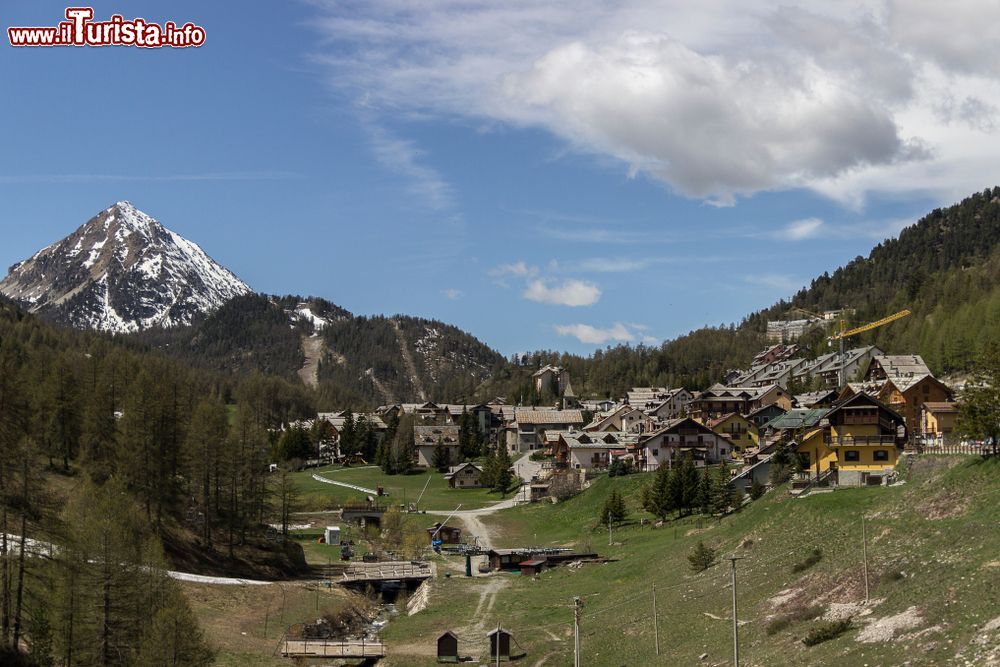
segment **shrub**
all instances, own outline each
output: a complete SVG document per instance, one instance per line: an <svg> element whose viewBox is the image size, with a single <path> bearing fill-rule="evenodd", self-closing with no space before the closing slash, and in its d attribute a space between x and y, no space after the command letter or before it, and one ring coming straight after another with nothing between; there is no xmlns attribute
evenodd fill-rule
<svg viewBox="0 0 1000 667"><path fill-rule="evenodd" d="M754 477L750 485L749 494L751 500L756 500L763 496L765 492L765 487Z"/></svg>
<svg viewBox="0 0 1000 667"><path fill-rule="evenodd" d="M805 559L794 564L791 569L792 573L796 573L801 572L810 568L822 560L822 553L820 549L814 547L808 554Z"/></svg>
<svg viewBox="0 0 1000 667"><path fill-rule="evenodd" d="M851 618L825 623L815 627L801 640L804 645L809 646L813 646L834 639L838 637L851 628Z"/></svg>
<svg viewBox="0 0 1000 667"><path fill-rule="evenodd" d="M705 570L711 566L714 562L716 557L716 550L706 545L701 541L699 541L692 552L688 557L691 568L694 572L700 572Z"/></svg>
<svg viewBox="0 0 1000 667"><path fill-rule="evenodd" d="M785 629L794 623L808 621L817 618L823 614L823 607L818 605L795 608L770 620L765 627L765 631L768 636L773 635Z"/></svg>
<svg viewBox="0 0 1000 667"><path fill-rule="evenodd" d="M880 579L880 583L894 583L905 579L905 574L898 570L888 570L881 575Z"/></svg>

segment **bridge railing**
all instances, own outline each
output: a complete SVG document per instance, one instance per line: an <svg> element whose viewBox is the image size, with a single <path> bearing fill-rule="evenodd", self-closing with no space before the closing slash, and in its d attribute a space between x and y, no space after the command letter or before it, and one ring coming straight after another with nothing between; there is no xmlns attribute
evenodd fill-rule
<svg viewBox="0 0 1000 667"><path fill-rule="evenodd" d="M281 652L284 657L339 657L348 658L381 657L386 655L385 645L381 640L375 639L344 640L324 639L291 639L285 638Z"/></svg>

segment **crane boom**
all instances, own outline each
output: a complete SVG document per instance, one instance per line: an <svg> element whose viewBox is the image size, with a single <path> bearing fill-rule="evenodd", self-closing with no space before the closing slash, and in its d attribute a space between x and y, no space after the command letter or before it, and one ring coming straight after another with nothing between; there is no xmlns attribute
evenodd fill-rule
<svg viewBox="0 0 1000 667"><path fill-rule="evenodd" d="M830 337L830 340L837 340L851 337L858 334L880 327L910 315L911 311L905 308L904 310L867 324L847 330L843 330Z"/></svg>

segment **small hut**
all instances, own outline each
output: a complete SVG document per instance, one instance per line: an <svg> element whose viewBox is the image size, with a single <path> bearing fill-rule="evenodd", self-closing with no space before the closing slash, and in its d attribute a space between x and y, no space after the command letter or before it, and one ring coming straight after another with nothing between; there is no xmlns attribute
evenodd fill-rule
<svg viewBox="0 0 1000 667"><path fill-rule="evenodd" d="M490 656L492 660L496 660L499 646L499 657L505 659L509 660L511 655L510 648L512 634L499 627L487 634L490 645Z"/></svg>
<svg viewBox="0 0 1000 667"><path fill-rule="evenodd" d="M535 576L541 572L546 563L546 559L531 559L520 563L520 574L523 576Z"/></svg>
<svg viewBox="0 0 1000 667"><path fill-rule="evenodd" d="M458 647L458 637L450 631L446 631L437 638L437 661L440 663L455 663L459 662Z"/></svg>

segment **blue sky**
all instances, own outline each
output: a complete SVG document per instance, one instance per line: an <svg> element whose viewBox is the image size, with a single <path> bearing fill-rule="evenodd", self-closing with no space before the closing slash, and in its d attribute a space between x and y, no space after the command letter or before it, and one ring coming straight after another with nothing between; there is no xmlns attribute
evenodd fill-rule
<svg viewBox="0 0 1000 667"><path fill-rule="evenodd" d="M230 3L95 2L97 20L114 14L205 26L208 40L200 49L70 48L0 49L2 151L0 155L0 264L6 267L63 236L114 201L125 199L195 242L260 292L321 295L358 314L407 313L453 322L506 354L542 347L587 352L605 344L661 341L705 324L728 323L795 291L812 277L841 265L936 206L997 183L997 37L974 3L939 16L934 7L904 12L888 2L829 8L822 4L720 3L698 8L686 3L596 2L324 2ZM5 2L4 25L56 25L66 4L18 0Z"/></svg>

